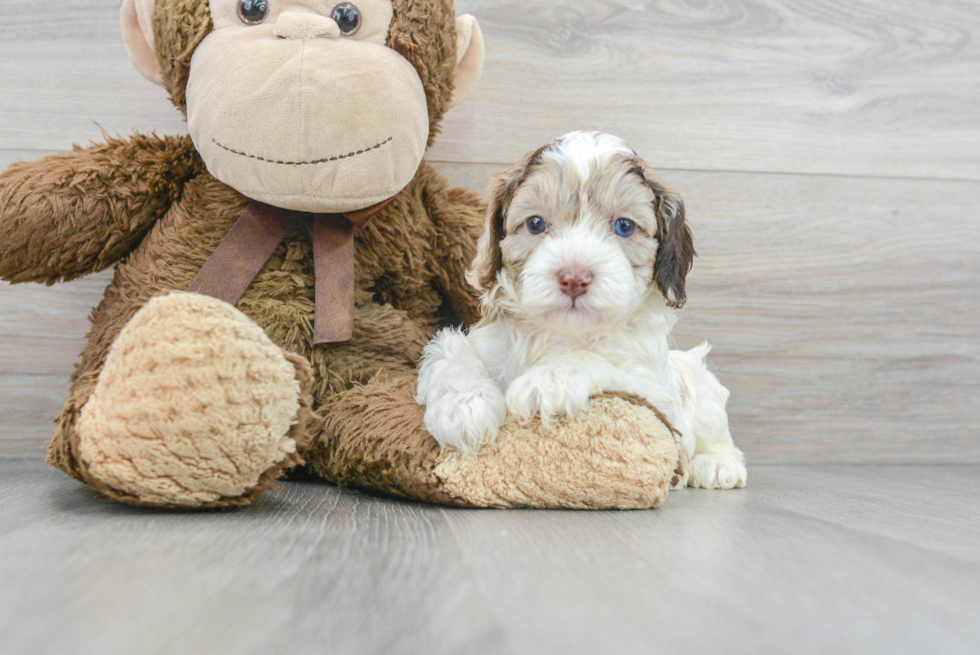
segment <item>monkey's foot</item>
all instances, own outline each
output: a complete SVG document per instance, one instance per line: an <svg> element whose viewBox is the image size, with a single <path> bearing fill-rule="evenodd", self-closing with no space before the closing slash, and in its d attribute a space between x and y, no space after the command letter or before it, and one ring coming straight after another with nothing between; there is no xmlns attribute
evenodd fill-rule
<svg viewBox="0 0 980 655"><path fill-rule="evenodd" d="M76 449L85 478L108 497L128 503L149 506L201 508L244 505L275 484L282 471L300 463L296 441L304 439L310 416L308 397L311 380L311 368L302 357L284 354L255 323L228 303L195 294L177 293L151 300L122 331L110 351L93 394L82 410L78 424Z"/></svg>

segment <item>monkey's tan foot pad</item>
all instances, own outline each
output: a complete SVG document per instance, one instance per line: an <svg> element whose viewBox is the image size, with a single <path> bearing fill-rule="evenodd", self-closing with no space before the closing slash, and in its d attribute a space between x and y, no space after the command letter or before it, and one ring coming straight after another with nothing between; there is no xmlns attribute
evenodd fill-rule
<svg viewBox="0 0 980 655"><path fill-rule="evenodd" d="M78 425L76 450L85 480L109 498L145 506L204 508L244 505L274 485L283 470L301 463L296 444L307 433L310 416L308 396L312 372L304 359L286 354L273 344L261 328L229 304L197 294L176 293L151 300L122 331L111 350L93 394L82 410Z"/></svg>
<svg viewBox="0 0 980 655"><path fill-rule="evenodd" d="M409 375L392 379L382 378L339 395L326 404L306 458L315 471L339 484L362 487L431 502L476 507L516 508L645 509L657 507L665 500L678 465L678 452L673 433L655 412L639 398L607 394L593 399L590 409L549 429L537 421L523 427L515 422L505 425L497 441L476 457L442 449L423 427L423 410L412 398L416 381Z"/></svg>

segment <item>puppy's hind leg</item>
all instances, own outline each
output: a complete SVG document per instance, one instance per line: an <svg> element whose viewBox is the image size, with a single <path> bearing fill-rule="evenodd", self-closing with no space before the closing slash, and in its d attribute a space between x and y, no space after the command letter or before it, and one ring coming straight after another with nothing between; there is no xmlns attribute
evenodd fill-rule
<svg viewBox="0 0 980 655"><path fill-rule="evenodd" d="M690 463L689 486L710 489L731 489L744 487L747 482L747 471L742 451L736 447L730 433L726 406L730 393L708 369L704 360L711 349L707 343L686 352L676 351L671 352L671 360L676 365L683 383L683 403L685 413L691 417L690 424L695 437L695 451Z"/></svg>
<svg viewBox="0 0 980 655"><path fill-rule="evenodd" d="M466 334L456 329L443 329L426 348L419 369L419 377L416 401L425 407L424 423L427 430L442 446L455 448L465 453L477 453L482 446L494 441L506 416L506 405L503 392L487 371L485 366Z"/></svg>

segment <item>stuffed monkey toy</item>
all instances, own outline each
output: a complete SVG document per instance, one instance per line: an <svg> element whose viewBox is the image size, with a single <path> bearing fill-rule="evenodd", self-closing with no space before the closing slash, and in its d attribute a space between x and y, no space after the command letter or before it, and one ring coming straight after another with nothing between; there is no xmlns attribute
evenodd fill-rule
<svg viewBox="0 0 980 655"><path fill-rule="evenodd" d="M472 16L455 17L452 0L360 0L335 4L294 0L125 0L121 17L127 48L140 73L164 87L188 121L189 137L132 136L13 166L0 175L0 279L53 284L117 265L113 280L97 310L49 451L49 462L112 500L149 507L213 508L246 505L299 464L331 481L434 502L481 506L650 507L662 502L679 457L670 430L636 398L597 397L591 409L542 441L543 425L510 426L489 453L476 459L441 451L422 426L422 411L413 400L417 362L426 343L442 324L475 321L480 307L465 278L486 209L477 195L450 187L423 159L446 111L470 90L482 72L484 40Z"/></svg>

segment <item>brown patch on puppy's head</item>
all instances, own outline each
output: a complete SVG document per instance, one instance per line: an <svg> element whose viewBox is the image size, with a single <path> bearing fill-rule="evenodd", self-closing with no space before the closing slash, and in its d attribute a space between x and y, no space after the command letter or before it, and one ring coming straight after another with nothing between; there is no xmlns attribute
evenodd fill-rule
<svg viewBox="0 0 980 655"><path fill-rule="evenodd" d="M504 237L505 218L514 195L535 166L540 163L541 155L553 144L547 144L530 153L508 169L495 176L488 190L488 208L485 226L477 245L477 254L467 275L467 281L477 290L483 292L488 291L496 281L497 273L503 265L501 243Z"/></svg>
<svg viewBox="0 0 980 655"><path fill-rule="evenodd" d="M685 302L685 279L694 257L693 242L679 195L658 179L625 142L609 134L574 132L531 153L495 179L490 187L486 223L468 281L485 295L487 315L503 312L566 332L584 333L607 330L625 320L633 320L642 308L655 310L658 298L669 307L679 307Z"/></svg>

